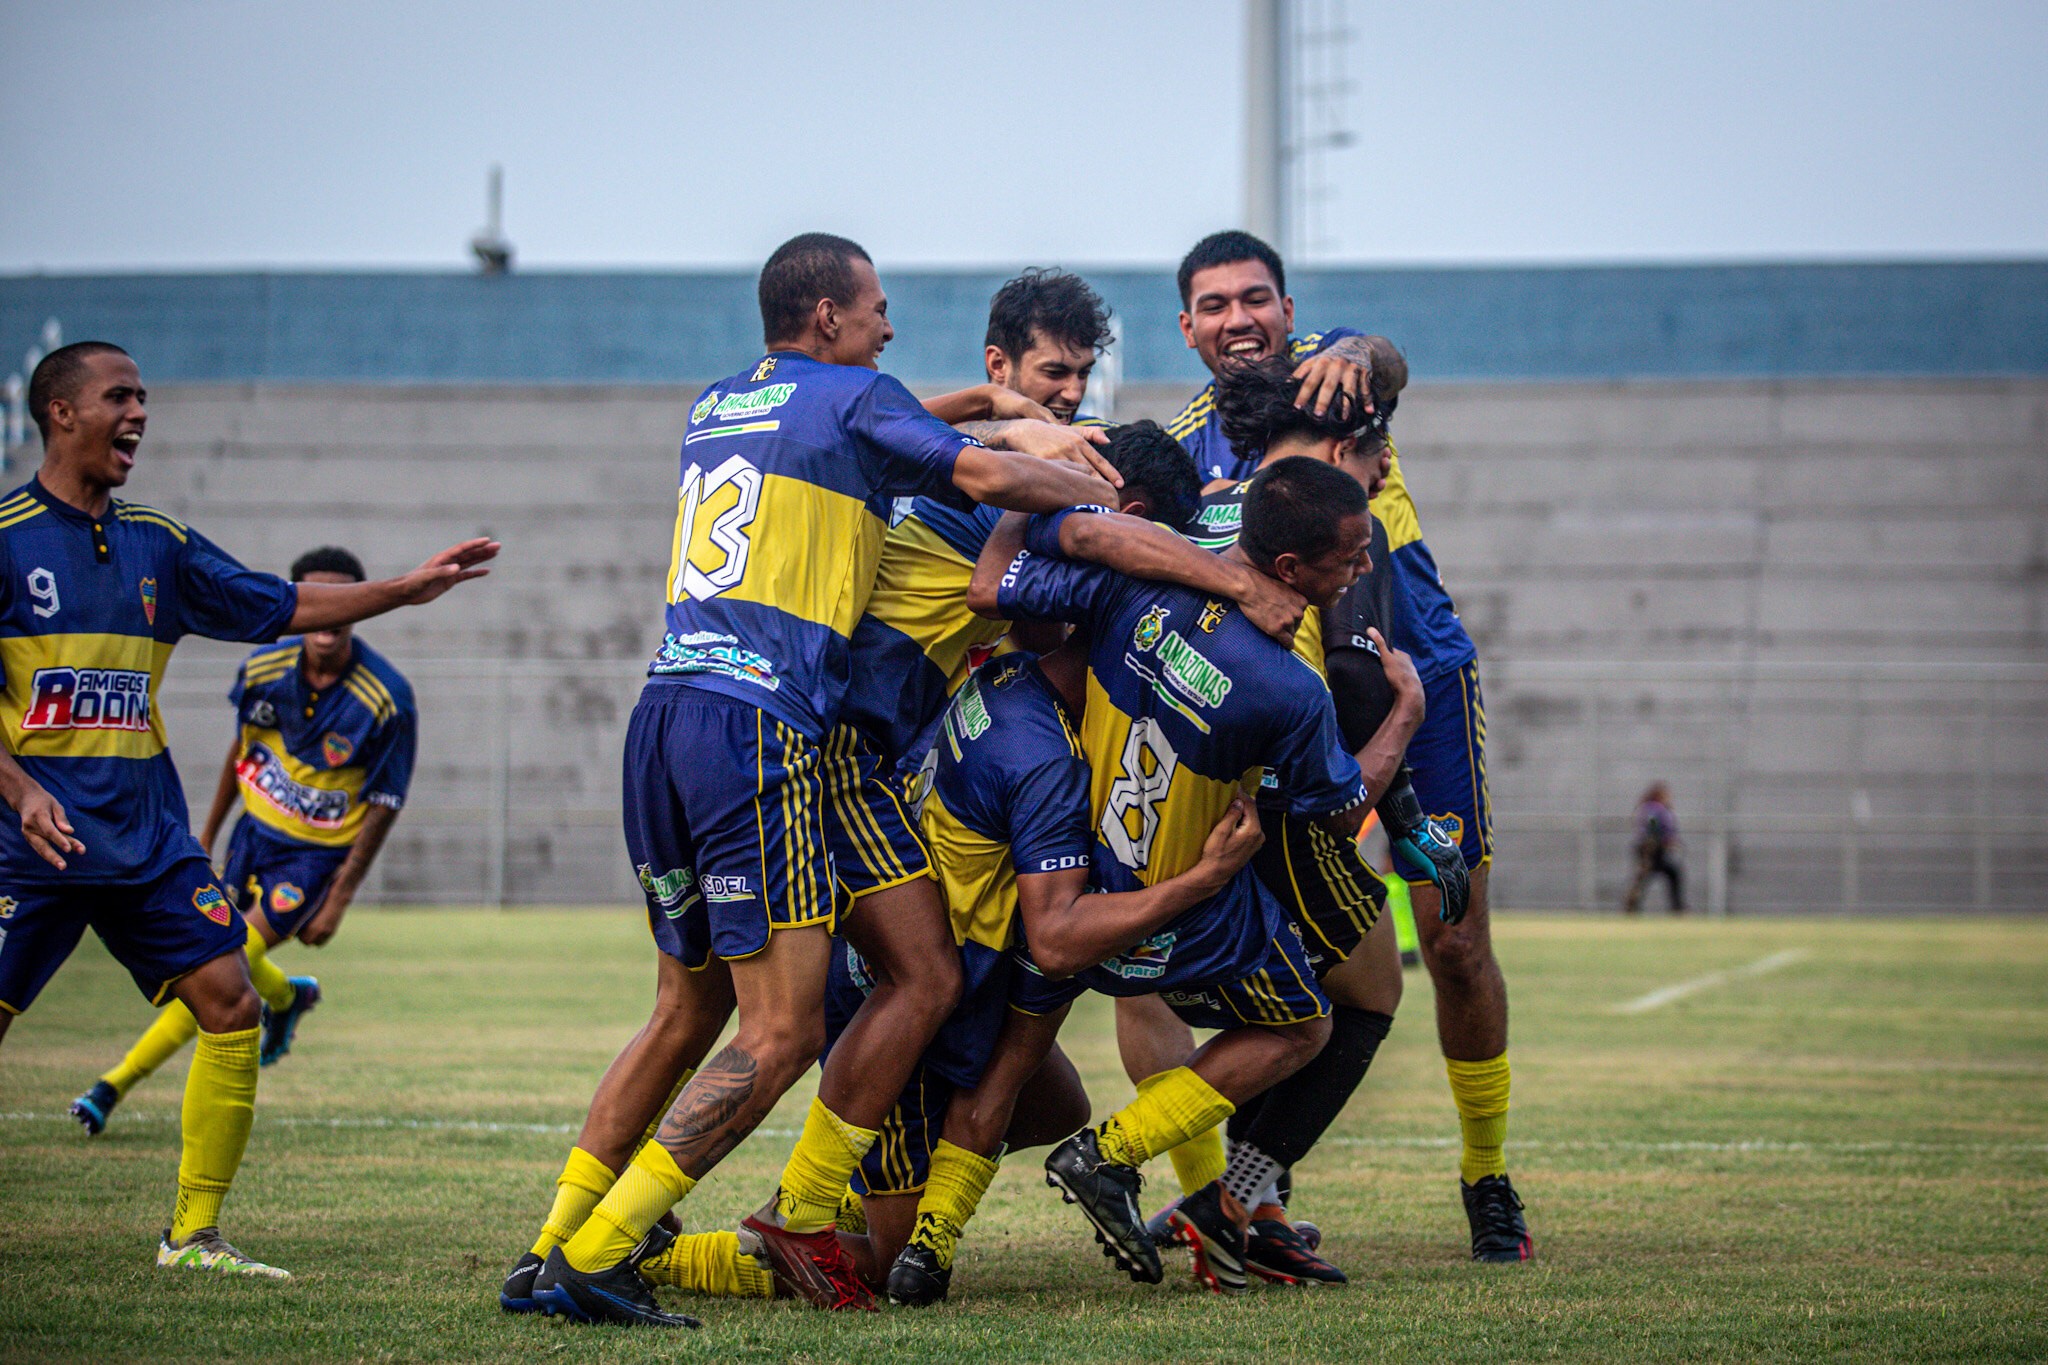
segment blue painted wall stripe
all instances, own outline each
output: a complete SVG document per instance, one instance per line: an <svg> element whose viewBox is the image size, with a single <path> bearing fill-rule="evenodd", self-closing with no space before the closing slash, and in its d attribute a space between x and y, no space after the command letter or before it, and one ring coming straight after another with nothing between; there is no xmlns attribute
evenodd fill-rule
<svg viewBox="0 0 2048 1365"><path fill-rule="evenodd" d="M1416 375L1433 380L1587 380L1641 378L2038 375L2048 372L2048 261L1997 263L1560 268L1359 269L1300 271L1291 281L1303 327L1348 323L1387 333L1407 347ZM751 273L528 272L498 279L458 273L363 272L0 277L0 357L25 351L47 316L61 319L68 339L110 338L138 354L150 379L172 381L532 383L663 383L709 379L738 368L760 348ZM898 333L884 367L911 381L957 380L977 375L987 299L1009 272L894 271L885 276ZM1175 329L1177 297L1168 271L1085 271L1122 317L1126 382L1190 382L1203 376Z"/></svg>

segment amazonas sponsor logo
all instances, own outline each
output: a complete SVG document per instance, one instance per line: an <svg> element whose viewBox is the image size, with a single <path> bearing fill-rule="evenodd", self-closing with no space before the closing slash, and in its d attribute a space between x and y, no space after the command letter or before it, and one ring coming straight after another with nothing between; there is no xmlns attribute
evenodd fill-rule
<svg viewBox="0 0 2048 1365"><path fill-rule="evenodd" d="M265 744L252 744L236 766L237 775L247 792L253 793L288 818L317 829L340 829L349 813L350 797L346 791L309 786L292 778L281 759Z"/></svg>
<svg viewBox="0 0 2048 1365"><path fill-rule="evenodd" d="M1183 693L1200 704L1213 708L1221 705L1232 689L1232 680L1176 632L1169 632L1159 644L1158 654L1165 676Z"/></svg>
<svg viewBox="0 0 2048 1365"><path fill-rule="evenodd" d="M638 879L645 893L657 903L671 919L678 918L699 899L696 892L696 877L692 868L680 868L656 874L650 864L644 863L637 867Z"/></svg>
<svg viewBox="0 0 2048 1365"><path fill-rule="evenodd" d="M84 730L111 730L137 732L150 730L150 673L138 670L54 667L35 670L31 681L30 700L21 724L23 731Z"/></svg>
<svg viewBox="0 0 2048 1365"><path fill-rule="evenodd" d="M718 400L712 408L709 416L720 421L759 417L788 402L797 386L794 382L773 383L753 391L729 394Z"/></svg>

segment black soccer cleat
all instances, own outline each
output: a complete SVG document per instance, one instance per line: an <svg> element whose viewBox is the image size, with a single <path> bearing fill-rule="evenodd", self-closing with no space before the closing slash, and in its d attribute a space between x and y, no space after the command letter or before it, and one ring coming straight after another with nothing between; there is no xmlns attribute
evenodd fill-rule
<svg viewBox="0 0 2048 1365"><path fill-rule="evenodd" d="M1223 1188L1219 1180L1184 1198L1171 1213L1172 1220L1191 1250L1195 1278L1213 1292L1229 1294L1242 1293L1247 1287L1246 1257L1246 1232L1237 1219L1244 1214L1243 1206Z"/></svg>
<svg viewBox="0 0 2048 1365"><path fill-rule="evenodd" d="M100 1079L91 1088L72 1102L68 1112L85 1129L87 1136L97 1136L103 1131L113 1110L120 1101L121 1096L110 1083Z"/></svg>
<svg viewBox="0 0 2048 1365"><path fill-rule="evenodd" d="M1147 1220L1145 1227L1156 1248L1163 1250L1187 1245L1181 1234L1172 1221L1172 1215L1181 1199L1177 1198L1158 1211Z"/></svg>
<svg viewBox="0 0 2048 1365"><path fill-rule="evenodd" d="M1058 1145L1045 1160L1046 1184L1060 1191L1064 1202L1076 1204L1094 1227L1096 1238L1105 1251L1136 1282L1157 1284L1163 1280L1163 1268L1136 1200L1143 1179L1135 1168L1108 1161L1101 1155L1096 1130L1087 1127Z"/></svg>
<svg viewBox="0 0 2048 1365"><path fill-rule="evenodd" d="M544 1263L542 1258L529 1251L520 1258L504 1281L499 1297L500 1306L504 1312L518 1314L541 1312L543 1307L534 1299L535 1281Z"/></svg>
<svg viewBox="0 0 2048 1365"><path fill-rule="evenodd" d="M922 1307L941 1302L948 1297L952 1267L940 1265L936 1251L913 1240L898 1253L888 1272L885 1288L889 1302L899 1306Z"/></svg>
<svg viewBox="0 0 2048 1365"><path fill-rule="evenodd" d="M1474 1261L1500 1263L1526 1261L1533 1257L1533 1242L1522 1213L1524 1205L1504 1174L1483 1177L1472 1185L1461 1182L1461 1191L1472 1234L1472 1257Z"/></svg>
<svg viewBox="0 0 2048 1365"><path fill-rule="evenodd" d="M692 1316L660 1310L652 1288L637 1269L640 1264L668 1248L675 1235L657 1226L622 1262L599 1271L579 1272L568 1265L561 1246L551 1249L534 1282L532 1296L543 1314L565 1317L574 1322L698 1329L702 1323Z"/></svg>
<svg viewBox="0 0 2048 1365"><path fill-rule="evenodd" d="M1296 1225L1284 1220L1259 1219L1252 1223L1245 1242L1245 1265L1249 1271L1270 1282L1293 1285L1343 1284L1349 1282L1342 1270L1319 1256Z"/></svg>

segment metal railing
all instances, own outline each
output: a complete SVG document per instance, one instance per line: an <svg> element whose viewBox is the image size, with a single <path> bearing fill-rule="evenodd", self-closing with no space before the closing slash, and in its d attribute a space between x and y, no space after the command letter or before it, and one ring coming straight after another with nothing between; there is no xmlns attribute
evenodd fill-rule
<svg viewBox="0 0 2048 1365"><path fill-rule="evenodd" d="M1704 911L2038 910L2034 888L2048 861L2048 666L1498 662L1483 663L1496 843L1496 903L1509 906L1617 906L1630 872L1631 809L1649 780L1669 781ZM645 674L637 660L399 660L415 687L422 712L420 758L411 801L364 899L477 903L630 901L638 894L619 833L619 784L624 728ZM223 698L238 654L197 642L182 650L160 700L198 818L212 789L231 722Z"/></svg>

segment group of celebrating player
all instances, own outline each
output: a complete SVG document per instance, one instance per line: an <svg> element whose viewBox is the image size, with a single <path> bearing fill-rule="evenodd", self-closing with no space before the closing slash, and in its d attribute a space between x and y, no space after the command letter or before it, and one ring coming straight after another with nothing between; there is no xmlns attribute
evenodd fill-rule
<svg viewBox="0 0 2048 1365"><path fill-rule="evenodd" d="M875 267L852 241L809 233L779 247L759 277L765 354L705 391L688 414L663 637L625 739L623 823L659 955L654 1011L602 1077L539 1234L503 1284L501 1307L598 1322L695 1327L655 1299L656 1285L726 1296L795 1295L829 1310L944 1299L958 1243L1007 1151L1053 1144L1044 1173L1132 1279L1159 1282L1162 1247L1183 1246L1207 1287L1342 1282L1313 1225L1288 1213L1289 1178L1361 1082L1398 1006L1402 975L1385 890L1355 841L1375 812L1412 894L1463 1142L1461 1182L1475 1260L1526 1260L1532 1246L1503 1159L1509 1084L1505 989L1488 940L1484 717L1473 653L1423 541L1388 431L1407 369L1391 342L1344 328L1297 336L1281 260L1256 237L1225 231L1198 244L1180 266L1181 330L1214 379L1170 424L1110 425L1076 415L1109 328L1102 300L1073 274L1027 271L993 298L982 385L921 403L877 366L893 330ZM324 942L403 796L412 720L402 678L337 627L480 575L496 544L471 540L381 584L320 551L283 582L246 570L174 518L115 500L142 431L142 388L126 355L89 342L31 394L48 452L40 475L1 507L1 793L22 819L1 832L0 1032L92 924L153 999L180 1001L73 1111L95 1132L122 1093L196 1032L176 1213L158 1261L273 1274L220 1239L217 1212L248 1134L259 1048L277 1055L319 988L269 965L265 950L292 934ZM114 715L108 670L128 665L151 690L179 633L268 641L287 628L310 633L250 656L233 691L242 729L205 832L209 847L237 785L248 803L225 878L251 920L243 933L191 833L153 708L139 730L79 720L83 698ZM674 1209L821 1056L819 1088L773 1195L735 1231L683 1232ZM1137 1097L1100 1124L1056 1037L1074 999L1089 989L1115 996L1119 1045ZM1183 1195L1147 1220L1138 1203L1140 1165L1168 1153ZM60 592L89 632L50 624Z"/></svg>

